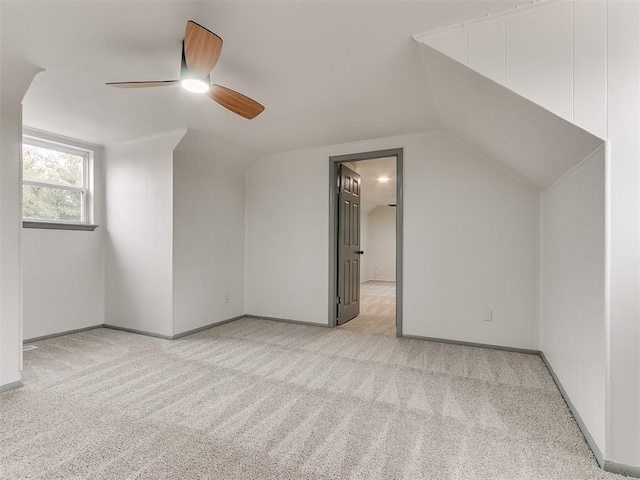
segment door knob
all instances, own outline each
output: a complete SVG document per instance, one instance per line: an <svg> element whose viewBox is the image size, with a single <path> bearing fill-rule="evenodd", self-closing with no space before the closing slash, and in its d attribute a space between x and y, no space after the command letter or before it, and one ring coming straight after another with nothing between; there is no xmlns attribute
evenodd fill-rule
<svg viewBox="0 0 640 480"><path fill-rule="evenodd" d="M364 251L360 250L359 250L355 252L359 255L365 254L364 253Z"/></svg>

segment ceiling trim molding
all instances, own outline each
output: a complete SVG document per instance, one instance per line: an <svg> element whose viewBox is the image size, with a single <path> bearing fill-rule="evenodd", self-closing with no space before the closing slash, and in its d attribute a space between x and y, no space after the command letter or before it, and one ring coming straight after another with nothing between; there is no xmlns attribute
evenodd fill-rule
<svg viewBox="0 0 640 480"><path fill-rule="evenodd" d="M85 150L96 151L100 150L104 147L102 145L75 138L62 135L56 133L38 129L23 125L22 132L23 136L45 140L51 143L66 145L71 145Z"/></svg>
<svg viewBox="0 0 640 480"><path fill-rule="evenodd" d="M464 22L432 30L414 35L413 39L421 43L426 43L430 40L452 34L464 32L485 26L536 13L542 11L558 7L578 1L579 0L537 0L526 6L518 6L502 12L491 14Z"/></svg>

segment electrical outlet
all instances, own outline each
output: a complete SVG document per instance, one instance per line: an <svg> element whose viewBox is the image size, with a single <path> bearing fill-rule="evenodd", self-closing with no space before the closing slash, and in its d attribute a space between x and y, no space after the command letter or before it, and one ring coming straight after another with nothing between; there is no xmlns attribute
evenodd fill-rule
<svg viewBox="0 0 640 480"><path fill-rule="evenodd" d="M491 322L492 320L492 309L490 308L484 308L483 317L483 321Z"/></svg>
<svg viewBox="0 0 640 480"><path fill-rule="evenodd" d="M224 293L223 298L223 303L229 303L229 298L228 293Z"/></svg>

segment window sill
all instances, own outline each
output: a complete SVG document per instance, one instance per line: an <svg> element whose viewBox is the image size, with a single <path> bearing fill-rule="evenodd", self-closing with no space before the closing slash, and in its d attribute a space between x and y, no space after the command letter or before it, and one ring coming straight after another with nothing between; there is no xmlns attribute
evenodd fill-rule
<svg viewBox="0 0 640 480"><path fill-rule="evenodd" d="M39 221L28 221L24 220L23 223L23 228L46 229L68 230L85 231L94 231L99 225L88 224L70 223L43 222Z"/></svg>

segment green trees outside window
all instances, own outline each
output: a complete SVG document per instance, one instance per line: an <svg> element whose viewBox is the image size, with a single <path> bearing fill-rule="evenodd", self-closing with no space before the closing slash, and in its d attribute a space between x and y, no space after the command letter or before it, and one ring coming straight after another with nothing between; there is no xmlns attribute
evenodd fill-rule
<svg viewBox="0 0 640 480"><path fill-rule="evenodd" d="M67 152L24 143L22 151L23 163L23 219L30 220L68 222L85 222L85 213L86 179L85 170L87 166L86 155L81 152L77 154Z"/></svg>

